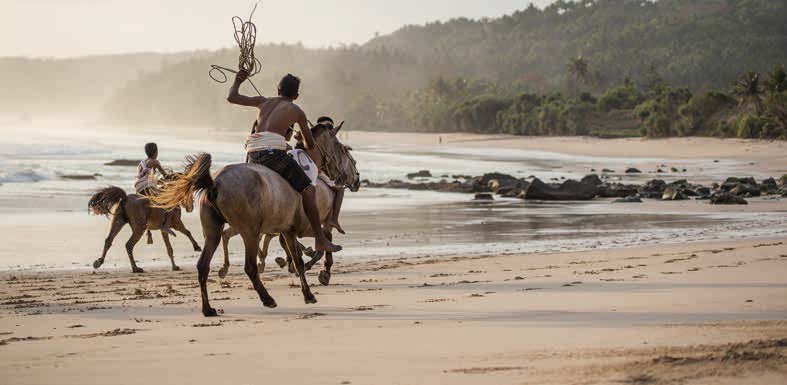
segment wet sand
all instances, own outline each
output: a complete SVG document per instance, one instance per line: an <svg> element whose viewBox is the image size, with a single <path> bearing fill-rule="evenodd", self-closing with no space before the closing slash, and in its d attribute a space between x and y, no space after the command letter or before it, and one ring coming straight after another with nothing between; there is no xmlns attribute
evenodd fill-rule
<svg viewBox="0 0 787 385"><path fill-rule="evenodd" d="M151 383L228 384L250 383L363 384L447 383L458 384L522 384L571 383L692 384L741 383L784 384L787 371L787 237L763 240L665 245L569 253L437 258L428 257L347 264L339 258L331 286L318 286L314 270L308 278L320 303L304 306L296 280L277 269L265 273L265 284L279 303L278 309L263 309L240 266L234 266L224 281L212 273L209 288L213 306L224 310L222 317L202 318L195 272L191 266L180 272L161 270L138 275L123 272L3 273L0 286L0 373L4 384L128 384Z"/></svg>

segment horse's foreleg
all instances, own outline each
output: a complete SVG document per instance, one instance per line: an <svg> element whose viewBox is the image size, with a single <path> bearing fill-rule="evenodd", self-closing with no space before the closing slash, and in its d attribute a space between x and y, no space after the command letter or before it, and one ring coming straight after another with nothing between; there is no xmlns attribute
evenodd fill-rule
<svg viewBox="0 0 787 385"><path fill-rule="evenodd" d="M109 233L105 240L103 249L101 257L94 261L93 266L96 270L103 265L106 255L108 251L111 246L114 239L118 234L122 228L126 223L125 219L123 219L123 215L118 211L113 217Z"/></svg>
<svg viewBox="0 0 787 385"><path fill-rule="evenodd" d="M132 229L133 233L125 245L127 253L129 258L133 273L142 273L144 272L142 268L137 267L133 255L133 249L134 247L144 234L145 230L144 226L136 226L132 225Z"/></svg>
<svg viewBox="0 0 787 385"><path fill-rule="evenodd" d="M325 255L324 270L320 271L318 278L319 282L323 285L327 286L330 282L331 274L331 268L333 264L333 256L331 252L326 252ZM330 231L326 231L326 236L330 242L332 240L332 235Z"/></svg>
<svg viewBox="0 0 787 385"><path fill-rule="evenodd" d="M288 256L292 258L293 263L301 281L301 287L304 298L305 304L312 304L318 302L310 290L306 277L306 272L302 256L302 251L298 245L294 231L290 231L282 234L285 240L287 246Z"/></svg>
<svg viewBox="0 0 787 385"><path fill-rule="evenodd" d="M202 250L201 248L194 238L189 230L185 226L179 218L176 218L172 226L173 229L182 233L188 238L192 245L194 251L198 252Z"/></svg>
<svg viewBox="0 0 787 385"><path fill-rule="evenodd" d="M167 253L171 261L172 270L174 271L178 271L181 269L175 264L174 259L174 255L172 246L169 238L169 234L166 231L162 230L161 232L166 248Z"/></svg>
<svg viewBox="0 0 787 385"><path fill-rule="evenodd" d="M245 272L251 281L254 288L257 292L264 307L275 308L277 305L275 301L266 290L260 279L257 263L257 255L259 250L260 236L259 232L246 232L240 235L242 235L244 241L245 251Z"/></svg>

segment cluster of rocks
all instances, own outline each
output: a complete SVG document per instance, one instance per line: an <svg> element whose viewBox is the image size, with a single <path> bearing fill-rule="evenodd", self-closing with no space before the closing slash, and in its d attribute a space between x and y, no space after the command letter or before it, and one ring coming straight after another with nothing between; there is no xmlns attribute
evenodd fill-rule
<svg viewBox="0 0 787 385"><path fill-rule="evenodd" d="M721 184L714 183L711 187L690 183L684 179L668 183L660 179L650 180L643 185L616 183L604 181L596 174L587 175L579 181L573 180L566 180L561 183L548 183L534 177L521 178L499 173L490 173L473 177L455 174L450 182L447 175L443 175L444 179L437 181L412 182L397 180L382 183L362 182L365 187L390 188L450 192L475 193L477 200L493 200L492 193L505 197L512 197L529 200L565 201L570 200L590 200L596 198L620 198L613 202L627 203L642 202L642 198L665 200L685 200L689 199L706 200L713 204L747 204L746 198L764 195L779 195L787 197L787 174L778 181L771 177L758 183L753 177L731 177ZM426 169L406 176L410 179L431 177L431 173Z"/></svg>

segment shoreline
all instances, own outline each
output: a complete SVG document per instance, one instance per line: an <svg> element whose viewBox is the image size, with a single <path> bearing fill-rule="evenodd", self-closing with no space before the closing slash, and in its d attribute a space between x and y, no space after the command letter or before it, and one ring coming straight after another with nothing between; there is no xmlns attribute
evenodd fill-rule
<svg viewBox="0 0 787 385"><path fill-rule="evenodd" d="M48 273L0 280L3 296L0 312L0 371L10 384L83 383L88 372L89 383L139 383L167 377L194 384L247 382L262 378L275 382L314 383L423 383L446 382L466 384L569 383L619 383L647 375L663 383L781 383L787 376L786 350L787 326L787 236L763 240L719 241L530 255L491 255L472 257L402 259L348 264L338 259L331 286L313 285L319 304L304 305L294 278L280 272L264 274L264 283L279 303L278 309L263 309L241 267L233 266L226 281L210 274L209 291L214 306L226 312L218 318L201 317L194 267L178 272L158 270L139 275L122 272L76 273ZM727 353L749 354L746 359L703 359ZM194 373L193 365L210 365L224 370ZM309 361L309 375L296 370ZM316 283L314 270L308 280ZM666 355L678 361L664 361Z"/></svg>

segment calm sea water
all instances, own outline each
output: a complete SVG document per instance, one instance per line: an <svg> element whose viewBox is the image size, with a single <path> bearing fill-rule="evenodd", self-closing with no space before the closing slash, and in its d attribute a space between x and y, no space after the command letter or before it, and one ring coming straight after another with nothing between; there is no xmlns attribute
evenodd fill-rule
<svg viewBox="0 0 787 385"><path fill-rule="evenodd" d="M607 201L552 203L525 202L514 199L499 199L493 202L475 202L470 195L381 189L363 189L357 193L347 193L342 222L350 234L337 239L346 247L340 257L347 260L409 256L560 251L664 242L785 234L787 221L783 213L717 214L692 214L668 212L642 212L637 206L611 204ZM5 239L0 245L0 270L86 268L99 255L108 227L107 219L88 215L86 207L90 195L98 188L113 184L132 192L136 168L104 166L113 159L142 159L144 142L158 141L162 164L178 170L184 155L204 151L213 153L214 169L245 158L240 144L225 139L193 140L160 130L153 134L138 134L106 127L86 126L61 127L54 124L42 127L0 126L0 231ZM354 147L362 178L377 181L403 178L411 172L429 168L438 180L442 174L479 175L493 170L522 177L533 175L543 179L582 177L590 168L619 167L660 160L581 157L535 151L454 148L447 145L434 148L415 148L382 143ZM688 171L675 177L720 179L743 166L740 162L704 160L681 161ZM135 253L141 266L165 266L168 262L158 235L152 247L140 241ZM129 235L127 228L118 237L108 257L108 266L125 269L128 263L122 246ZM175 241L176 258L185 266L197 257L182 236ZM201 243L201 230L196 213L185 215L185 222ZM241 263L239 238L232 243L232 261ZM96 180L67 180L64 175L96 175ZM622 176L623 180L641 182L646 176Z"/></svg>

